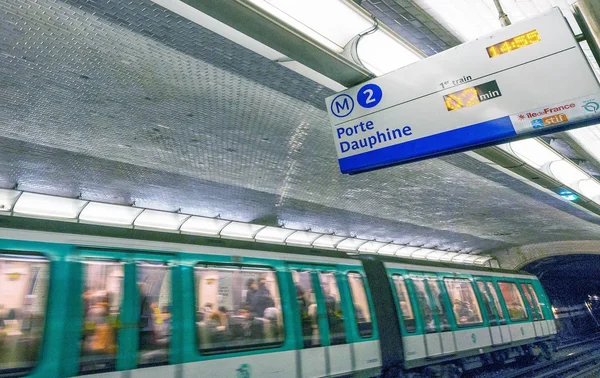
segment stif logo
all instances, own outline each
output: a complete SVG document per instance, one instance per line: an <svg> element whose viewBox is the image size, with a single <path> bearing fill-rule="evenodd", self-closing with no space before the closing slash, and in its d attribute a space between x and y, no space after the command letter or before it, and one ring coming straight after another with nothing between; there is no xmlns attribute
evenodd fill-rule
<svg viewBox="0 0 600 378"><path fill-rule="evenodd" d="M532 128L537 129L542 128L547 126L551 126L567 122L568 120L567 116L563 113L543 118L533 119L531 122Z"/></svg>

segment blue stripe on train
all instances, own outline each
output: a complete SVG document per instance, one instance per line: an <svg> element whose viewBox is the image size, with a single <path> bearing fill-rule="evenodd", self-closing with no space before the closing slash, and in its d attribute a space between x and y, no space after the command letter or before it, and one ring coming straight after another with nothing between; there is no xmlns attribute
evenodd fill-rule
<svg viewBox="0 0 600 378"><path fill-rule="evenodd" d="M338 160L342 173L355 173L405 162L432 155L439 156L446 152L450 153L455 150L463 150L467 147L480 145L512 137L517 135L508 116L491 120L430 136L367 152L357 155L346 157Z"/></svg>

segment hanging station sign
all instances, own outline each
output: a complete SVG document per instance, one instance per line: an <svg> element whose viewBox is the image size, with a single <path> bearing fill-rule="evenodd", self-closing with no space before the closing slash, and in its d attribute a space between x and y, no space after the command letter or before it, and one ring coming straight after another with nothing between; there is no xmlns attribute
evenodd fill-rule
<svg viewBox="0 0 600 378"><path fill-rule="evenodd" d="M587 125L600 121L600 87L587 60L560 10L556 8L537 17L520 22L346 90L326 99L341 172L351 174L505 142L519 138L526 134L533 136Z"/></svg>

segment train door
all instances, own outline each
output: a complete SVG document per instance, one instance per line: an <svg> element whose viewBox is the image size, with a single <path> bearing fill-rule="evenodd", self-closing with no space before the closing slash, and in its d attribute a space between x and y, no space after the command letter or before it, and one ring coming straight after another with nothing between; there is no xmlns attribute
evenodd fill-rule
<svg viewBox="0 0 600 378"><path fill-rule="evenodd" d="M492 281L479 278L476 278L475 281L482 298L482 302L489 322L492 345L498 345L508 343L511 341L510 336L510 331L506 323L506 317L500 305L497 293Z"/></svg>
<svg viewBox="0 0 600 378"><path fill-rule="evenodd" d="M520 281L520 285L523 292L531 313L533 321L535 334L538 337L546 336L550 334L550 331L545 319L540 303L535 292L531 283L527 281Z"/></svg>
<svg viewBox="0 0 600 378"><path fill-rule="evenodd" d="M331 267L289 264L295 286L298 306L298 316L301 324L303 345L300 352L301 370L303 377L323 376L336 375L350 372L352 368L352 362L350 356L350 347L347 343L338 277L335 271Z"/></svg>
<svg viewBox="0 0 600 378"><path fill-rule="evenodd" d="M175 349L171 346L173 299L172 274L171 270L175 257L170 255L146 254L81 249L78 254L81 265L81 319L79 357L79 374L86 374L134 369L144 367L168 364ZM164 372L168 375L175 375L175 366L168 366ZM133 370L128 376L141 376L141 370ZM110 377L118 377L121 373L112 373Z"/></svg>
<svg viewBox="0 0 600 378"><path fill-rule="evenodd" d="M456 344L450 326L448 319L448 306L446 298L443 294L441 285L436 276L421 274L413 274L412 281L416 291L418 304L425 334L425 343L428 357L432 357L456 353Z"/></svg>

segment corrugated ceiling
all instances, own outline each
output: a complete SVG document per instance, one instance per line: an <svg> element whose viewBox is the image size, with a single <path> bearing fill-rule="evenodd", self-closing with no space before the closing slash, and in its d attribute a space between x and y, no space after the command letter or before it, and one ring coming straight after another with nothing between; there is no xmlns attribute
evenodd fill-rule
<svg viewBox="0 0 600 378"><path fill-rule="evenodd" d="M340 175L323 100L333 92L295 73L174 14L149 1L98 1L6 0L0 3L0 140L0 187L9 188L18 183L21 190L82 197L87 199L167 210L181 210L187 213L268 224L284 224L289 227L455 250L480 251L551 240L600 239L600 219L463 154L352 176Z"/></svg>

